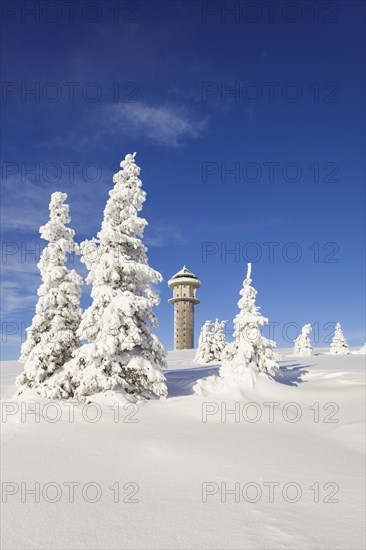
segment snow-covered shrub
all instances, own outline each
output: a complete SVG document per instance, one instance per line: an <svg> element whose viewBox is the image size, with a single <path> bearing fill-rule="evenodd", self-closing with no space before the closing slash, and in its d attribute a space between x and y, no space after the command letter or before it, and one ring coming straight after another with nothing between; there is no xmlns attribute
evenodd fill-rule
<svg viewBox="0 0 366 550"><path fill-rule="evenodd" d="M261 315L260 309L256 304L256 296L257 292L251 285L251 265L249 262L246 278L243 283L243 287L240 293L241 297L238 303L239 311L234 320L234 341L227 345L223 353L222 364L220 371L220 377L223 381L234 382L237 384L253 384L258 373L264 373L270 376L275 375L278 371L278 366L277 361L280 357L272 350L276 346L275 342L264 337L261 332L262 327L268 323L268 319Z"/></svg>
<svg viewBox="0 0 366 550"><path fill-rule="evenodd" d="M88 342L78 350L63 372L54 376L45 389L46 395L53 398L76 398L82 400L91 395L113 389L140 397L163 396L167 391L162 370L166 365L166 351L151 329L158 324L152 308L161 301L150 285L162 282L162 276L148 265L147 250L141 239L147 221L138 215L147 195L141 188L140 169L135 162L135 154L128 154L120 165L122 169L113 176L114 187L109 193L101 229L96 239L82 243L82 260L90 271L86 280L92 287L92 304L84 313L77 335Z"/></svg>
<svg viewBox="0 0 366 550"><path fill-rule="evenodd" d="M302 327L300 335L296 339L294 343L294 347L293 356L312 356L312 347L311 342L309 338L309 334L311 333L312 329L312 324L307 324Z"/></svg>
<svg viewBox="0 0 366 550"><path fill-rule="evenodd" d="M340 322L336 324L334 335L330 347L330 354L350 354L350 350L345 337L342 330Z"/></svg>
<svg viewBox="0 0 366 550"><path fill-rule="evenodd" d="M366 354L366 342L360 349L352 353L361 354Z"/></svg>
<svg viewBox="0 0 366 550"><path fill-rule="evenodd" d="M211 321L206 321L202 327L199 339L198 348L194 360L195 363L206 364L214 362L220 362L222 357L222 353L227 344L226 338L224 331L226 321L219 322L217 318L213 324Z"/></svg>
<svg viewBox="0 0 366 550"><path fill-rule="evenodd" d="M16 378L16 383L19 387L18 395L26 389L36 388L46 381L54 372L65 364L72 356L72 352L80 346L80 341L76 333L81 319L80 299L82 279L74 270L66 268L67 254L78 252L78 247L74 240L74 231L64 225L70 223L69 206L63 202L68 198L66 193L56 192L51 195L50 207L50 221L45 225L40 227L40 236L49 243L44 249L37 265L41 273L42 283L38 290L39 298L36 307L36 313L32 320L32 324L27 330L27 338L21 349L20 362L24 364L24 371Z"/></svg>

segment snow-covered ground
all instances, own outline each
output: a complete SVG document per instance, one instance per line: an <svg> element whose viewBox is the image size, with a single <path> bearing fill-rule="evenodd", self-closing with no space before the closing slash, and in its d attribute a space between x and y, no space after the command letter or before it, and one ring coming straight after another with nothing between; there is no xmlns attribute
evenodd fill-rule
<svg viewBox="0 0 366 550"><path fill-rule="evenodd" d="M283 357L281 383L261 379L255 388L237 395L194 396L192 388L197 379L217 373L217 367L193 365L193 351L169 353L168 398L136 405L110 404L76 406L72 423L70 408L64 404L40 401L35 415L21 416L35 404L13 400L15 376L22 370L17 362L3 362L2 367L2 500L2 547L24 549L178 549L222 548L227 549L306 549L310 548L343 549L364 548L364 381L365 355L330 356L316 349L316 355L308 358ZM36 495L26 492L36 488ZM93 423L96 414L101 418Z"/></svg>

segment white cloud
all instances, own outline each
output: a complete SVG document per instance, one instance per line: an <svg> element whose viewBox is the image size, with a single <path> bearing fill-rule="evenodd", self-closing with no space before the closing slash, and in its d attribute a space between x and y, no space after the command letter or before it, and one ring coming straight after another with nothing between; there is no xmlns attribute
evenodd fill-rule
<svg viewBox="0 0 366 550"><path fill-rule="evenodd" d="M15 280L1 280L1 293L3 297L2 304L2 317L17 313L23 313L27 311L30 306L35 306L37 299L36 289L39 282L34 277L26 279L22 277L20 277Z"/></svg>
<svg viewBox="0 0 366 550"><path fill-rule="evenodd" d="M183 146L186 139L196 139L200 137L208 125L208 117L201 117L187 108L170 105L153 106L141 101L135 103L113 103L97 108L92 116L84 119L65 135L57 136L39 144L43 148L51 150L57 148L72 147L74 151L83 150L91 145L95 146L107 136L127 141L131 138L146 139L157 145L170 148L178 148Z"/></svg>
<svg viewBox="0 0 366 550"><path fill-rule="evenodd" d="M1 227L3 233L15 235L19 242L19 235L39 240L39 227L48 221L49 215L49 203L51 194L57 190L67 190L68 194L67 202L70 206L70 212L72 220L70 226L75 229L75 223L85 231L98 227L102 220L102 209L100 205L104 204L107 192L103 184L95 184L91 193L91 186L82 180L81 176L71 183L67 181L67 172L65 171L64 178L56 183L43 181L37 185L29 181L21 181L21 176L8 178L2 185L2 194L3 202L2 206ZM94 219L99 207L100 223ZM109 177L112 186L112 176Z"/></svg>
<svg viewBox="0 0 366 550"><path fill-rule="evenodd" d="M42 204L40 200L43 192L42 188L28 181L22 182L20 178L12 177L3 182L2 187L2 195L3 199L1 223L3 231L11 229L16 229L22 231L30 231L37 232L40 224L39 220L42 219L42 213L44 213L43 219L47 220L48 214L48 205Z"/></svg>
<svg viewBox="0 0 366 550"><path fill-rule="evenodd" d="M151 225L148 225L145 231L144 236L143 242L148 246L155 247L162 247L173 244L182 245L187 243L187 237L181 228L177 226L167 224L160 222L155 222Z"/></svg>
<svg viewBox="0 0 366 550"><path fill-rule="evenodd" d="M40 221L39 211L30 210L25 212L20 210L15 206L8 205L3 207L2 212L2 223L3 229L16 229L20 231L31 231L36 232L40 224L39 219Z"/></svg>
<svg viewBox="0 0 366 550"><path fill-rule="evenodd" d="M134 103L127 103L113 104L103 108L101 112L102 116L102 130L104 134L113 134L123 132L147 138L166 147L178 147L182 145L182 141L186 138L199 138L207 125L207 119L198 118L184 109L171 106L150 106L143 102L138 102Z"/></svg>

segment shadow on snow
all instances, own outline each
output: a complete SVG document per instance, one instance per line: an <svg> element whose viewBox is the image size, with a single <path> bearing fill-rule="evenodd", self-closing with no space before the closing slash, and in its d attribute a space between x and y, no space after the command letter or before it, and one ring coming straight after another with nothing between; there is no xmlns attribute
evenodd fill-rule
<svg viewBox="0 0 366 550"><path fill-rule="evenodd" d="M208 366L201 366L188 369L182 369L168 370L164 371L167 380L168 392L168 398L173 397L187 396L193 394L193 387L199 379L206 378L206 377L218 375L219 369L219 365L210 365Z"/></svg>
<svg viewBox="0 0 366 550"><path fill-rule="evenodd" d="M187 369L182 369L166 370L164 374L166 375L168 390L168 398L186 396L194 394L193 387L198 380L212 376L218 376L220 365L218 365L200 366ZM291 363L280 367L280 374L274 377L275 381L281 384L292 386L296 386L307 381L302 378L308 373L307 369L316 365L303 365L299 363L294 363L288 362Z"/></svg>
<svg viewBox="0 0 366 550"><path fill-rule="evenodd" d="M291 386L297 386L301 383L307 382L301 378L309 372L305 369L315 366L316 365L302 365L299 363L295 363L287 365L280 367L280 374L273 378L279 383Z"/></svg>

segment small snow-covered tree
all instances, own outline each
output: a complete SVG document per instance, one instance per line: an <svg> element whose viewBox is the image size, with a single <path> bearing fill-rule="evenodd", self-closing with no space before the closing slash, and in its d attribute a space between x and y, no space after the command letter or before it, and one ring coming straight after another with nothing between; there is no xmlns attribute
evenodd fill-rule
<svg viewBox="0 0 366 550"><path fill-rule="evenodd" d="M305 324L302 328L300 335L295 339L294 346L293 356L312 356L312 347L311 342L309 336L312 330L312 324Z"/></svg>
<svg viewBox="0 0 366 550"><path fill-rule="evenodd" d="M135 154L128 154L120 164L122 169L113 176L114 187L109 193L101 229L96 239L82 243L82 260L90 270L86 282L92 285L92 304L84 313L78 335L88 341L76 353L63 372L50 381L46 390L47 395L54 398L76 398L82 400L90 396L110 389L144 398L164 396L167 392L162 368L166 366L166 351L151 329L158 325L152 307L161 301L150 285L163 281L161 275L148 265L147 250L141 239L147 221L138 215L147 195L141 188L140 169L135 162Z"/></svg>
<svg viewBox="0 0 366 550"><path fill-rule="evenodd" d="M32 324L27 330L27 338L21 349L20 362L24 364L24 371L16 378L16 383L19 387L18 394L22 393L25 389L37 388L70 359L74 350L80 346L80 340L76 334L81 318L80 300L82 279L74 269L69 269L66 265L68 253L78 252L78 246L74 241L75 232L64 224L70 223L69 206L65 203L67 193L56 192L51 195L50 207L50 221L45 225L40 227L40 237L50 243L44 248L38 265L42 279L42 283L38 290L39 298L36 307L36 313L32 320Z"/></svg>
<svg viewBox="0 0 366 550"><path fill-rule="evenodd" d="M264 337L261 332L262 327L268 323L268 319L261 315L260 309L256 304L256 296L257 292L251 285L251 264L249 263L246 277L243 283L243 287L240 293L241 297L238 303L239 311L234 320L234 341L226 346L223 354L222 365L220 369L220 375L221 379L231 381L241 384L252 384L256 377L257 373L264 373L270 376L275 375L278 371L278 366L277 361L280 357L272 350L276 346L275 342Z"/></svg>
<svg viewBox="0 0 366 550"><path fill-rule="evenodd" d="M227 321L225 320L220 322L217 318L214 324L214 332L215 352L218 362L222 360L223 353L228 343L225 333L225 328Z"/></svg>
<svg viewBox="0 0 366 550"><path fill-rule="evenodd" d="M336 324L334 335L330 347L330 354L350 354L350 350L345 337L342 330L340 322Z"/></svg>
<svg viewBox="0 0 366 550"><path fill-rule="evenodd" d="M202 364L208 363L209 350L210 348L209 343L211 335L211 329L212 325L211 321L207 320L202 327L200 333L198 343L198 348L194 360L195 363L204 363Z"/></svg>
<svg viewBox="0 0 366 550"><path fill-rule="evenodd" d="M198 348L194 360L195 363L205 364L213 362L220 362L222 357L222 353L227 344L226 338L224 332L226 321L219 322L217 318L213 324L211 321L206 321L202 327L199 339Z"/></svg>

